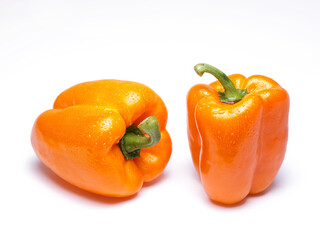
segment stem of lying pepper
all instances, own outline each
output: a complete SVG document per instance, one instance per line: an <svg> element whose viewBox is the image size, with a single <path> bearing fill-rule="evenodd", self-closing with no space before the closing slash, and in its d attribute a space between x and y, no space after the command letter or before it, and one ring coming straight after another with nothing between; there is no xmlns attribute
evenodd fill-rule
<svg viewBox="0 0 320 240"><path fill-rule="evenodd" d="M225 91L226 92L219 92L221 102L232 104L237 102L241 100L248 92L247 89L237 89L233 83L229 78L228 76L218 69L208 64L202 63L198 64L194 67L194 68L196 72L199 76L202 76L204 72L210 73L216 77L223 87Z"/></svg>
<svg viewBox="0 0 320 240"><path fill-rule="evenodd" d="M126 159L132 159L136 157L140 157L140 150L143 148L147 148L151 147L155 145L160 141L161 135L158 121L155 116L150 116L142 121L138 126L132 125L126 129L126 133L125 134L120 141L119 144L121 150ZM149 136L145 136L143 133L147 134Z"/></svg>

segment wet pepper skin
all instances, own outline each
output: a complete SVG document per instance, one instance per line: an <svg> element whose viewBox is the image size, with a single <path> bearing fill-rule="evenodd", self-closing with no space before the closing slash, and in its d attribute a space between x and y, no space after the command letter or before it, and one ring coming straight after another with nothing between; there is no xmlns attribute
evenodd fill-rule
<svg viewBox="0 0 320 240"><path fill-rule="evenodd" d="M188 138L194 165L200 177L205 190L210 199L226 204L231 204L239 202L249 194L256 194L265 190L273 181L283 161L285 155L288 136L288 123L289 101L288 93L273 80L265 76L257 75L247 78L239 74L228 76L238 89L246 89L249 93L241 100L233 104L221 103L218 92L224 90L219 81L214 82L209 85L200 84L192 87L187 96L188 118Z"/></svg>
<svg viewBox="0 0 320 240"><path fill-rule="evenodd" d="M55 101L53 109L44 112L36 119L31 136L32 145L39 159L48 167L59 176L72 184L89 191L102 195L118 197L129 196L138 192L144 183L152 180L159 176L168 163L172 149L171 139L165 128L167 120L167 110L161 98L152 90L146 86L135 82L115 80L99 80L76 85L62 92ZM158 119L161 135L161 141L151 148L141 149L140 156L130 160L126 160L117 144L124 135L127 127L133 124L137 125L144 119L152 115Z"/></svg>

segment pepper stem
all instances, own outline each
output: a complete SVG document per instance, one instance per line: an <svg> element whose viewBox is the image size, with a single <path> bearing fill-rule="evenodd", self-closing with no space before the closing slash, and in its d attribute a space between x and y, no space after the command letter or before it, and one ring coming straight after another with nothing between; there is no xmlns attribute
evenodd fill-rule
<svg viewBox="0 0 320 240"><path fill-rule="evenodd" d="M216 77L223 87L225 91L226 92L219 92L221 102L232 104L237 102L241 100L248 92L247 89L237 89L233 83L229 78L228 76L218 69L208 64L202 63L198 63L200 64L195 65L194 69L199 76L202 76L204 72L210 73Z"/></svg>
<svg viewBox="0 0 320 240"><path fill-rule="evenodd" d="M140 157L140 150L143 148L148 148L153 146L157 144L161 139L161 135L158 121L155 116L150 116L142 121L138 126L132 125L126 129L126 133L125 134L120 141L119 144L121 150L126 159L132 159L136 157ZM148 137L143 134L144 132Z"/></svg>

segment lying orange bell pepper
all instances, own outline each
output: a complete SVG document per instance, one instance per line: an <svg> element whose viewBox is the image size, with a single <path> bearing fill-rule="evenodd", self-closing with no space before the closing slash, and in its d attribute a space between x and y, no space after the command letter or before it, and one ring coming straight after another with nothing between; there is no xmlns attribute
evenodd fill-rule
<svg viewBox="0 0 320 240"><path fill-rule="evenodd" d="M188 138L194 165L200 177L205 190L210 199L226 204L231 204L239 202L249 194L256 194L265 190L273 181L283 161L285 155L288 136L289 95L276 81L264 76L257 75L246 78L242 75L235 74L228 77L221 71L207 64L199 64L195 66L195 70L201 77L205 71L212 74L219 80L208 85L199 84L191 88L187 96L188 118Z"/></svg>
<svg viewBox="0 0 320 240"><path fill-rule="evenodd" d="M148 87L138 83L116 80L101 80L78 84L62 92L55 101L53 109L44 112L36 120L31 134L32 145L39 159L48 167L59 176L72 184L89 191L108 196L120 197L132 195L139 191L144 182L148 182L159 176L168 163L172 149L171 139L165 128L167 120L167 111L165 105L159 96Z"/></svg>

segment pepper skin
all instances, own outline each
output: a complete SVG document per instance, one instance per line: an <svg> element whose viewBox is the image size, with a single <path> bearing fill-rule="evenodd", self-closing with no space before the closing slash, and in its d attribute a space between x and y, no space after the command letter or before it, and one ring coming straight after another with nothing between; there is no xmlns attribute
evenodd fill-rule
<svg viewBox="0 0 320 240"><path fill-rule="evenodd" d="M167 110L164 103L156 93L145 85L133 82L116 80L100 80L89 82L81 83L70 88L61 93L55 101L53 109L46 111L39 116L34 124L31 136L32 146L39 159L49 168L59 176L70 183L83 189L106 196L121 197L129 196L138 192L144 183L151 181L160 175L168 163L172 150L171 138L165 128L167 120ZM152 131L147 135L147 130L142 134L135 126L144 125L145 129L152 128L158 137L157 141L152 143L151 139ZM125 158L121 150L119 142L124 141L123 145L135 153L130 159ZM132 133L125 143L126 130L133 125L139 136ZM147 148L139 149L140 145Z"/></svg>
<svg viewBox="0 0 320 240"><path fill-rule="evenodd" d="M236 74L229 76L230 83L227 76L217 69L207 64L197 64L194 69L201 77L204 72L210 73L217 77L219 81L214 82L209 85L199 84L191 88L187 96L188 120L188 139L194 165L200 177L205 190L211 200L225 204L233 204L241 201L249 194L255 194L263 192L273 181L283 161L285 155L288 135L289 94L277 83L268 77L257 75L246 78L242 75ZM234 98L235 87L239 94ZM232 99L228 102L227 94Z"/></svg>

